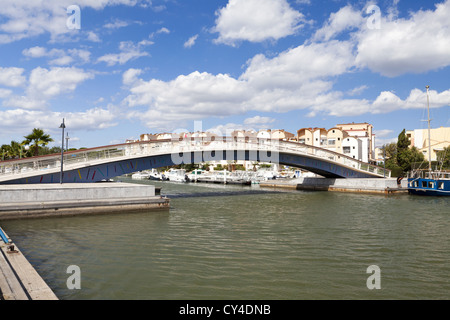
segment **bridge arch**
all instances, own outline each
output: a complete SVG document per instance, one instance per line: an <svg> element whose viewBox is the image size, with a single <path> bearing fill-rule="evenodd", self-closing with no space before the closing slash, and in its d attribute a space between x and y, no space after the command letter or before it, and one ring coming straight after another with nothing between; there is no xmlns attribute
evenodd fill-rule
<svg viewBox="0 0 450 320"><path fill-rule="evenodd" d="M218 139L214 141L153 141L124 144L67 152L64 156L64 166L63 183L78 183L95 182L139 171L181 164L205 162L217 160L243 160L276 163L300 168L330 178L368 178L390 176L390 172L384 172L381 168L358 161L330 151L293 142L264 140L260 141L231 141ZM16 160L0 162L0 183L28 184L33 183L60 183L60 154Z"/></svg>

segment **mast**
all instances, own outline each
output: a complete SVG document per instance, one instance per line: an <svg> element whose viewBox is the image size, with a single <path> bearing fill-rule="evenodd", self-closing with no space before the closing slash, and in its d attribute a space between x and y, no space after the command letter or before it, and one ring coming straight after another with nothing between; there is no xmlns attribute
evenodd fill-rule
<svg viewBox="0 0 450 320"><path fill-rule="evenodd" d="M430 129L431 131L430 124L431 120L430 119L429 98L429 85L426 86L427 94L427 104L428 114L428 118L427 123L428 121L428 154L429 170L431 173L431 138Z"/></svg>

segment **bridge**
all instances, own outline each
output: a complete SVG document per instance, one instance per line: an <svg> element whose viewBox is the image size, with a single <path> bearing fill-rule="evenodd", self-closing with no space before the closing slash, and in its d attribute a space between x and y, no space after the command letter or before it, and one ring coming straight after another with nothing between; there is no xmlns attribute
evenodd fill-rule
<svg viewBox="0 0 450 320"><path fill-rule="evenodd" d="M126 174L144 170L180 164L195 163L224 160L243 160L274 163L300 168L328 178L377 178L390 177L390 171L383 168L359 161L341 154L324 149L290 141L263 139L250 140L241 138L222 137L214 140L198 138L143 141L70 151L63 154L63 183L79 183L96 182ZM43 156L10 160L0 162L0 184L60 183L61 153Z"/></svg>

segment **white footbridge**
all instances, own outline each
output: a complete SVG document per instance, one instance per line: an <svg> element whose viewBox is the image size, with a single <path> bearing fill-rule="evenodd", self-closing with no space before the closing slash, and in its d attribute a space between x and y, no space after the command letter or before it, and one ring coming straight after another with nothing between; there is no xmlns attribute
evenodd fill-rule
<svg viewBox="0 0 450 320"><path fill-rule="evenodd" d="M96 182L113 178L121 175L148 169L186 163L197 163L224 160L243 160L274 163L296 167L313 172L328 178L390 178L390 171L374 165L362 162L336 152L291 141L260 139L239 139L227 137L213 140L197 138L144 141L98 147L94 148L65 152L62 157L58 154L11 160L0 161L0 184L45 183ZM61 169L61 157L63 165Z"/></svg>

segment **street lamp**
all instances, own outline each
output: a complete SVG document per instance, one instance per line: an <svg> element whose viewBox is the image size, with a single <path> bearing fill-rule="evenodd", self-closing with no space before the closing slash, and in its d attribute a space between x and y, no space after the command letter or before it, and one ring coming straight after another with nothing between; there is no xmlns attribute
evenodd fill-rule
<svg viewBox="0 0 450 320"><path fill-rule="evenodd" d="M59 128L63 129L62 130L62 139L61 156L61 162L60 179L60 184L64 183L63 182L63 162L64 144L64 132L65 126L66 128L64 121L64 117L62 122Z"/></svg>

